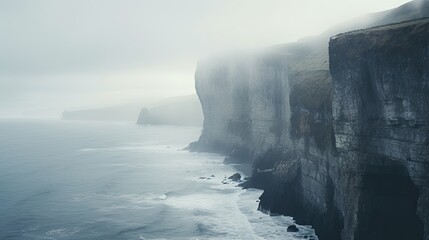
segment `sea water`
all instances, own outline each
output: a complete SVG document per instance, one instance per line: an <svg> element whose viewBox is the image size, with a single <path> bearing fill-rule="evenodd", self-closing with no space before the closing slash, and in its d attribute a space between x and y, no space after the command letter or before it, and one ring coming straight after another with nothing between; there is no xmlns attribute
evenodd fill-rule
<svg viewBox="0 0 429 240"><path fill-rule="evenodd" d="M183 149L191 142L197 140L201 132L201 128L162 126L139 126L129 123L75 122L47 120L0 120L0 239L32 240L79 239L263 239L302 239L306 235L314 235L314 230L307 226L298 226L300 231L296 233L286 232L287 226L294 223L292 218L283 216L269 216L257 211L257 201L262 192L254 189L244 190L236 186L234 182L223 183L225 179L238 171L232 166L223 164L223 157L215 154L191 153Z"/></svg>

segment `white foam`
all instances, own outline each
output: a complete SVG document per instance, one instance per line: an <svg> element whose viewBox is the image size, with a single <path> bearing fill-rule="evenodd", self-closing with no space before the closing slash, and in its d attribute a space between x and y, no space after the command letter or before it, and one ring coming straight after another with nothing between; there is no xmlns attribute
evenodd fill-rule
<svg viewBox="0 0 429 240"><path fill-rule="evenodd" d="M309 226L303 226L297 225L297 226L300 231L296 233L287 232L287 226L294 224L296 225L295 222L292 217L282 216L270 216L261 212L257 210L258 203L255 202L262 193L261 190L252 189L248 189L240 194L239 207L241 211L247 218L250 224L254 230L256 234L264 239L285 239L289 240L298 239L302 239L304 235L311 236L317 239L314 234L314 230Z"/></svg>
<svg viewBox="0 0 429 240"><path fill-rule="evenodd" d="M204 224L204 226L219 234L219 236L208 236L203 239L284 239L288 240L303 239L303 236L314 236L314 230L308 226L301 226L297 225L300 231L296 233L287 232L287 227L292 224L295 224L293 218L284 216L270 216L257 210L258 206L257 201L262 193L261 190L252 189L244 190L236 186L238 183L231 181L226 184L222 184L222 180L236 172L231 166L222 164L223 158L216 155L198 154L202 162L206 161L201 171L196 173L188 179L199 184L206 184L208 191L179 196L170 197L166 199L164 203L172 207L196 211L201 211L211 213L208 215L198 215L194 216L195 220ZM211 168L207 168L207 164L210 164ZM215 174L215 178L210 176ZM222 236L224 232L226 237Z"/></svg>
<svg viewBox="0 0 429 240"><path fill-rule="evenodd" d="M31 233L32 231L37 229L30 229L30 231L23 234L26 238L27 239L49 240L53 240L69 238L81 231L77 228L55 228L57 229L52 229L47 231L42 234L44 235L35 234Z"/></svg>
<svg viewBox="0 0 429 240"><path fill-rule="evenodd" d="M118 198L129 202L135 204L143 204L149 202L147 201L161 200L165 200L167 197L167 195L163 194L152 193L150 192L151 193L137 194L123 194L118 196Z"/></svg>

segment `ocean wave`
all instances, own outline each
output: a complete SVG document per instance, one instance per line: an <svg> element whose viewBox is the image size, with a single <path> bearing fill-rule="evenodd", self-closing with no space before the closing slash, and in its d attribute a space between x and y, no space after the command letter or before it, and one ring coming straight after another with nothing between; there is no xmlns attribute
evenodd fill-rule
<svg viewBox="0 0 429 240"><path fill-rule="evenodd" d="M23 237L25 237L25 239L48 240L53 240L64 239L72 237L74 235L78 234L81 230L77 228L55 228L46 231L42 233L43 234L38 233L37 229L32 229L23 233Z"/></svg>

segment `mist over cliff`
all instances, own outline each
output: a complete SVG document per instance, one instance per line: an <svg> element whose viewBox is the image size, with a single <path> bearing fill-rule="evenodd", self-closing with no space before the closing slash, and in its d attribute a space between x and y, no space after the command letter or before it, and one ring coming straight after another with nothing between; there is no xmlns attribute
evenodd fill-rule
<svg viewBox="0 0 429 240"><path fill-rule="evenodd" d="M383 1L363 0L359 2L334 0L325 1L243 0L230 1L226 0L209 1L191 0L183 1L169 0L149 1L131 0L125 1L84 0L66 1L38 0L0 1L0 80L0 117L59 117L64 109L84 109L123 105L135 102L152 102L171 97L195 94L193 78L196 60L215 53L240 48L246 49L294 41L304 36L317 35L340 21L369 12L395 7L408 0L389 0Z"/></svg>
<svg viewBox="0 0 429 240"><path fill-rule="evenodd" d="M191 126L202 126L203 120L203 116L200 103L196 95L191 95L189 96L185 96L172 98L164 100L153 105L152 106L141 109L137 122L137 124L144 125L168 125Z"/></svg>
<svg viewBox="0 0 429 240"><path fill-rule="evenodd" d="M163 100L148 104L141 103L127 104L116 106L100 108L96 108L77 110L65 110L62 115L62 120L89 121L102 121L125 122L135 122L140 125L167 125L190 126L202 126L203 120L203 116L200 103L196 95L190 95L184 96L163 99Z"/></svg>
<svg viewBox="0 0 429 240"><path fill-rule="evenodd" d="M0 240L62 240L194 239L343 240L429 240L429 0L362 0L358 1L330 0L185 0L115 0L2 0L0 6Z"/></svg>

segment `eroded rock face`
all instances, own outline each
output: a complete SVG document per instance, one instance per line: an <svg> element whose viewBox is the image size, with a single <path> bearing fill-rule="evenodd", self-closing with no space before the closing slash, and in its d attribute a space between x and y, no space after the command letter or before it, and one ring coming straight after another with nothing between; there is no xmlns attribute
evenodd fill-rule
<svg viewBox="0 0 429 240"><path fill-rule="evenodd" d="M343 34L333 38L330 44L330 63L334 89L333 112L336 144L339 154L338 161L340 165L338 170L342 172L335 180L338 184L338 193L336 201L345 216L345 228L343 232L343 239L429 239L429 204L428 200L429 176L428 126L429 112L429 20L417 21Z"/></svg>
<svg viewBox="0 0 429 240"><path fill-rule="evenodd" d="M279 142L287 127L281 124L286 123L289 109L288 95L288 78L284 56L264 54L240 55L217 59L210 59L199 63L195 77L196 81L196 87L202 106L204 114L204 128L200 140L189 147L192 149L225 153L232 158L246 161L254 156L264 152Z"/></svg>
<svg viewBox="0 0 429 240"><path fill-rule="evenodd" d="M196 88L201 101L205 118L203 131L199 141L190 145L191 150L220 152L236 159L253 163L253 175L246 187L257 187L265 190L260 203L260 210L293 215L299 222L314 225L321 239L339 239L342 227L342 218L333 201L334 186L329 175L329 167L333 158L334 146L331 104L332 94L331 78L326 62L311 57L323 55L319 49L308 48L303 55L301 51L303 46L288 49L287 54L271 53L256 53L203 61L199 63L196 75ZM302 68L302 62L312 62L311 67ZM328 217L332 221L325 221Z"/></svg>

